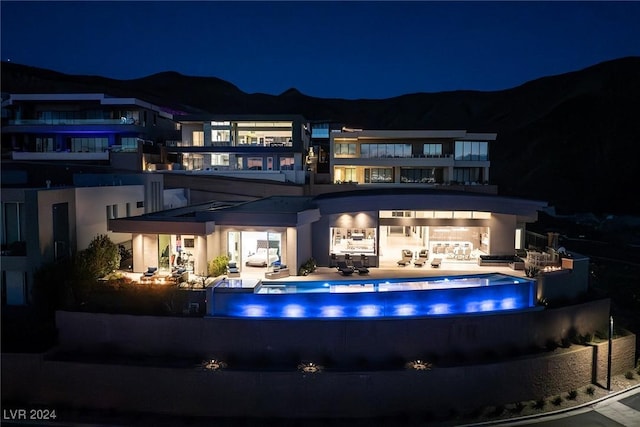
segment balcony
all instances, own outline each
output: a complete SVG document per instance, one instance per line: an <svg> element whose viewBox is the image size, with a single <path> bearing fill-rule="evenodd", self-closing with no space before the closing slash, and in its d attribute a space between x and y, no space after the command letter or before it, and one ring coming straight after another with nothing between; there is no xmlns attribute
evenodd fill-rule
<svg viewBox="0 0 640 427"><path fill-rule="evenodd" d="M140 121L130 118L123 118L119 119L23 119L9 120L8 125L21 126L46 125L139 125Z"/></svg>

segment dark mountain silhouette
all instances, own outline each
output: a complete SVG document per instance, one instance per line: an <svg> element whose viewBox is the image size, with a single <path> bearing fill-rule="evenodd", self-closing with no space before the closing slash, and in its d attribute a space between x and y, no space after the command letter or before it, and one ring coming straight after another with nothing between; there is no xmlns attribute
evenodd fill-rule
<svg viewBox="0 0 640 427"><path fill-rule="evenodd" d="M331 120L353 127L370 129L465 129L471 132L497 132L498 138L491 148L491 182L499 186L501 194L549 201L562 212L590 211L598 213L640 214L640 203L634 189L640 167L640 57L627 57L598 64L579 71L537 79L511 89L491 92L465 91L409 94L391 98L351 100L309 97L292 88L279 95L245 93L232 84L217 78L185 76L175 72L165 72L134 80L117 80L96 76L78 76L6 62L2 62L2 91L6 93L45 93L90 92L139 98L185 113L254 114L299 113L311 120Z"/></svg>

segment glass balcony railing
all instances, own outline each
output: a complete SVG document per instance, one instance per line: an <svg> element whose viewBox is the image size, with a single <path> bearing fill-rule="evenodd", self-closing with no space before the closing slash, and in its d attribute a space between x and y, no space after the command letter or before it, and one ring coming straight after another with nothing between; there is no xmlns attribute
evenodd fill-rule
<svg viewBox="0 0 640 427"><path fill-rule="evenodd" d="M9 125L15 125L19 126L30 125L90 125L94 124L107 125L136 125L140 124L138 120L127 118L120 119L23 119L9 120Z"/></svg>

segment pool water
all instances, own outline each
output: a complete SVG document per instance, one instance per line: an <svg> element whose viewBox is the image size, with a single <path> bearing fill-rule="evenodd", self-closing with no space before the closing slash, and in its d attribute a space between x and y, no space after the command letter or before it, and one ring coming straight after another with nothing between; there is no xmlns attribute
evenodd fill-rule
<svg viewBox="0 0 640 427"><path fill-rule="evenodd" d="M225 317L284 318L296 319L311 318L361 318L437 316L496 312L527 309L535 306L536 284L533 280L496 273L490 274L450 276L410 279L368 280L285 282L278 281L242 283L242 279L228 279L209 288L207 312L210 316Z"/></svg>

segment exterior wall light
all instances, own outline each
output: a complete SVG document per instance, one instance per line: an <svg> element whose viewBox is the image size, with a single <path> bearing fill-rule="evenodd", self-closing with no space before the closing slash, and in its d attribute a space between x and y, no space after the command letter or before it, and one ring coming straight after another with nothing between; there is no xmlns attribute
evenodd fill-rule
<svg viewBox="0 0 640 427"><path fill-rule="evenodd" d="M433 366L432 363L418 359L417 360L411 361L409 362L405 365L407 369L417 370L420 371L431 370L432 366Z"/></svg>

